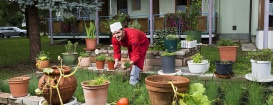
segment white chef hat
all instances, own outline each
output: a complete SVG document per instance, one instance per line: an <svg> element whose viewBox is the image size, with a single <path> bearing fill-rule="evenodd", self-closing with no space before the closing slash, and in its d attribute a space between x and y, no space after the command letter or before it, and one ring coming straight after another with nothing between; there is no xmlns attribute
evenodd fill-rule
<svg viewBox="0 0 273 105"><path fill-rule="evenodd" d="M110 29L112 33L122 28L122 26L120 22L116 22L110 25Z"/></svg>

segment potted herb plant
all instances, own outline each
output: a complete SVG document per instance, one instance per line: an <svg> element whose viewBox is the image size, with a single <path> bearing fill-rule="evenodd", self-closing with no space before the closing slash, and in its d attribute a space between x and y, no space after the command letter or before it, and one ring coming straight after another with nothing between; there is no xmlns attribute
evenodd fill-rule
<svg viewBox="0 0 273 105"><path fill-rule="evenodd" d="M223 61L231 61L235 62L236 60L238 46L231 40L229 39L220 39L217 43L217 44L219 51L220 55L220 59Z"/></svg>
<svg viewBox="0 0 273 105"><path fill-rule="evenodd" d="M108 70L115 70L114 66L115 62L113 57L109 57L107 58Z"/></svg>
<svg viewBox="0 0 273 105"><path fill-rule="evenodd" d="M272 78L271 73L271 63L273 59L273 54L271 50L269 49L264 49L259 51L253 52L249 52L248 55L250 58L252 72L251 74L248 74L245 76L255 81L262 81L267 79L271 79Z"/></svg>
<svg viewBox="0 0 273 105"><path fill-rule="evenodd" d="M59 66L53 66L50 68L45 68L43 69L44 75L40 78L38 83L38 87L35 91L37 95L39 95L43 96L45 100L49 103L53 105L64 105L62 104L67 103L71 100L74 93L77 87L77 80L74 75L78 69L79 66L77 65L75 70L72 73L71 70L72 70L71 67L62 65L62 59L59 55L58 57L58 61L59 59L61 65Z"/></svg>
<svg viewBox="0 0 273 105"><path fill-rule="evenodd" d="M176 54L177 53L173 52L164 51L161 55L162 65L162 69L163 73L175 73L175 62Z"/></svg>
<svg viewBox="0 0 273 105"><path fill-rule="evenodd" d="M89 27L85 24L85 26L87 38L85 38L86 46L85 50L92 50L96 49L96 43L97 45L96 41L95 28L96 28L95 24L91 21L90 20Z"/></svg>
<svg viewBox="0 0 273 105"><path fill-rule="evenodd" d="M17 76L19 77L14 77L7 80L8 81L11 94L11 96L15 98L27 96L28 94L28 89L30 77L28 76Z"/></svg>
<svg viewBox="0 0 273 105"><path fill-rule="evenodd" d="M177 48L178 37L179 36L170 34L166 36L164 40L164 45L165 49L166 49L170 52L174 52L178 49Z"/></svg>
<svg viewBox="0 0 273 105"><path fill-rule="evenodd" d="M81 52L80 51L80 56L78 58L79 65L82 67L87 67L91 64L90 63L89 53L85 51Z"/></svg>
<svg viewBox="0 0 273 105"><path fill-rule="evenodd" d="M69 66L76 65L78 56L78 52L77 54L76 50L78 43L79 42L75 42L74 45L71 41L67 41L67 44L65 45L66 53L62 53L63 59L63 61L64 65Z"/></svg>
<svg viewBox="0 0 273 105"><path fill-rule="evenodd" d="M209 68L209 64L211 64L207 61L209 60L204 60L200 53L196 53L195 55L191 56L191 58L192 60L187 61L189 70L192 74L204 74Z"/></svg>
<svg viewBox="0 0 273 105"><path fill-rule="evenodd" d="M107 101L108 89L109 83L110 85L109 77L107 77L103 75L102 75L98 77L97 77L92 80L85 81L81 82L82 87L83 89L85 101L86 105L105 105Z"/></svg>
<svg viewBox="0 0 273 105"><path fill-rule="evenodd" d="M187 36L185 39L187 40L181 40L181 48L193 48L197 46L197 40L193 40L190 36Z"/></svg>
<svg viewBox="0 0 273 105"><path fill-rule="evenodd" d="M50 61L49 52L41 51L40 51L36 58L36 66L39 71L40 71L41 73L43 68L47 68L50 67L50 63L49 59Z"/></svg>
<svg viewBox="0 0 273 105"><path fill-rule="evenodd" d="M104 67L106 56L103 54L99 54L101 55L96 56L95 61L96 59L96 64L97 70L101 70L105 68Z"/></svg>
<svg viewBox="0 0 273 105"><path fill-rule="evenodd" d="M217 61L215 62L216 66L216 73L217 75L216 76L220 78L229 78L233 76L233 71L232 67L233 63L232 61Z"/></svg>

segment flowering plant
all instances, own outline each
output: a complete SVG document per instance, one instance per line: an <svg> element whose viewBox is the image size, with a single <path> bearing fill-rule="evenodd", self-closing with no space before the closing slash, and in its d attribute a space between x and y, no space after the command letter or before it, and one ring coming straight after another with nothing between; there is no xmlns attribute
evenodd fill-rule
<svg viewBox="0 0 273 105"><path fill-rule="evenodd" d="M197 30L198 25L199 21L198 17L196 16L200 15L201 11L201 9L202 5L201 0L191 0L191 6L188 8L187 6L186 11L188 12L184 12L178 11L175 13L169 13L165 15L165 16L167 20L166 20L168 24L167 23L167 27L178 27L180 25L182 29L182 31L186 31Z"/></svg>
<svg viewBox="0 0 273 105"><path fill-rule="evenodd" d="M49 52L41 51L40 51L36 58L36 60L40 60L44 61L45 60L49 60L50 59L49 54Z"/></svg>

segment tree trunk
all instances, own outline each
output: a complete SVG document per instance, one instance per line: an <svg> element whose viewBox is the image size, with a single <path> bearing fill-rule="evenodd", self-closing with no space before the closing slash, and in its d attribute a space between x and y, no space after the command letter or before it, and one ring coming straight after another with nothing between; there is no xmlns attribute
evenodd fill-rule
<svg viewBox="0 0 273 105"><path fill-rule="evenodd" d="M26 22L30 22L28 24L28 28L27 32L29 33L30 52L29 58L28 61L33 64L35 63L35 59L37 55L41 49L40 33L39 28L38 10L38 8L33 5L32 6L28 6L27 9L28 9L27 12L28 12L27 15L28 21Z"/></svg>

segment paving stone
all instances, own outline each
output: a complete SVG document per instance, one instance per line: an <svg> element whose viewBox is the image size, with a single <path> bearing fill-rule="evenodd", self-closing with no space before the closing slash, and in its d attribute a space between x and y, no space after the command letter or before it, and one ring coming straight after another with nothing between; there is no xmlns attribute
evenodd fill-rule
<svg viewBox="0 0 273 105"><path fill-rule="evenodd" d="M12 95L10 93L6 93L0 92L0 103L4 104L8 104L8 98Z"/></svg>
<svg viewBox="0 0 273 105"><path fill-rule="evenodd" d="M23 101L24 97L14 98L9 97L8 99L8 103L14 105L23 105Z"/></svg>
<svg viewBox="0 0 273 105"><path fill-rule="evenodd" d="M43 97L31 96L27 97L26 96L23 100L23 105L39 105L39 101L45 99Z"/></svg>

